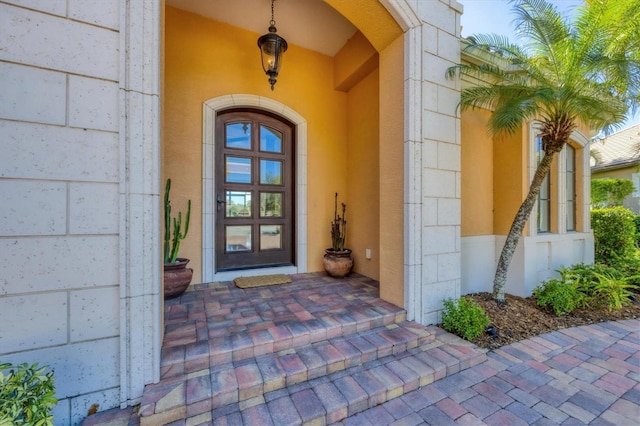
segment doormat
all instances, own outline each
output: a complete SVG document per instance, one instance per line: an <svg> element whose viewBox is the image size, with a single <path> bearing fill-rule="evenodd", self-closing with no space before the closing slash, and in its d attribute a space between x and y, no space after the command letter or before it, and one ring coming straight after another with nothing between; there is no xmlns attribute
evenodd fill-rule
<svg viewBox="0 0 640 426"><path fill-rule="evenodd" d="M234 279L234 283L237 287L242 288L250 288L255 287L275 285L287 283L291 283L292 281L290 277L286 275L282 274L276 274L274 275L267 275L248 277L239 277Z"/></svg>

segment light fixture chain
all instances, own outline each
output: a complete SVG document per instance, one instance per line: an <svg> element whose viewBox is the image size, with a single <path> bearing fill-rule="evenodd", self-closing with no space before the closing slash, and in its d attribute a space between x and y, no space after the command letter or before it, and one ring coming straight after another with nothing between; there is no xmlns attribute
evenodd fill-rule
<svg viewBox="0 0 640 426"><path fill-rule="evenodd" d="M271 0L271 18L270 25L275 26L274 13L274 6L275 0Z"/></svg>

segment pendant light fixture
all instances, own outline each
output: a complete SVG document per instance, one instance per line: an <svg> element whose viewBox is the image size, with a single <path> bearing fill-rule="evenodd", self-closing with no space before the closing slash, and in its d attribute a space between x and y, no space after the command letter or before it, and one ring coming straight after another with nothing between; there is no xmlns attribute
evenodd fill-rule
<svg viewBox="0 0 640 426"><path fill-rule="evenodd" d="M271 0L271 18L268 33L260 36L257 43L261 53L261 58L263 70L269 77L269 81L272 91L274 88L280 68L282 60L282 54L286 51L288 46L286 40L277 34L277 30L275 26L274 13L274 0Z"/></svg>

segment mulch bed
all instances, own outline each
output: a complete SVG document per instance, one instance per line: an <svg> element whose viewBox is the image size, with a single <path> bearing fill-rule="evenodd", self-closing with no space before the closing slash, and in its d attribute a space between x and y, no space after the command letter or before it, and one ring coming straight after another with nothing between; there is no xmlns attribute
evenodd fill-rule
<svg viewBox="0 0 640 426"><path fill-rule="evenodd" d="M609 311L607 306L596 309L578 309L568 314L557 316L550 310L537 307L534 297L524 298L506 294L507 306L500 306L494 301L491 293L478 293L465 296L474 300L478 305L484 309L497 333L495 336L485 333L472 341L478 346L491 349L558 329L615 320L640 318L640 303L631 303L618 310Z"/></svg>

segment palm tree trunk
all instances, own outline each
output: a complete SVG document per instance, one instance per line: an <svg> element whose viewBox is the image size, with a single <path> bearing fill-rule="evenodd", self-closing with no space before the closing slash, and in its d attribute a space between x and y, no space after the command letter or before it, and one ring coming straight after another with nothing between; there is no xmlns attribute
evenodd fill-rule
<svg viewBox="0 0 640 426"><path fill-rule="evenodd" d="M524 227L529 217L537 199L544 179L549 173L555 152L553 153L546 153L537 168L533 179L530 185L528 194L518 210L516 214L507 237L497 266L493 284L493 297L495 301L502 304L506 303L505 294L505 288L508 268L511 261Z"/></svg>

